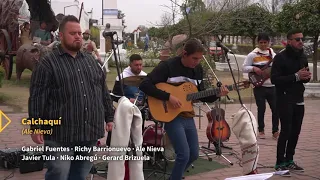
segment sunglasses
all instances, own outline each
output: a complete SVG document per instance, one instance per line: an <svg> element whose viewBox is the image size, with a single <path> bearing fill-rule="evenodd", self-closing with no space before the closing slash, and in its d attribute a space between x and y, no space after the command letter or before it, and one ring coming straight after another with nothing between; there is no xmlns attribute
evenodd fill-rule
<svg viewBox="0 0 320 180"><path fill-rule="evenodd" d="M305 38L292 38L296 41L305 41Z"/></svg>

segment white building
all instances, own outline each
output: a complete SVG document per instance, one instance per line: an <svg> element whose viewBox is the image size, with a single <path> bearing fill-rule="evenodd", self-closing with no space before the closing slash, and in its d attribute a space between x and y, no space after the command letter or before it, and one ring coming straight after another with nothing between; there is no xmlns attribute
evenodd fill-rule
<svg viewBox="0 0 320 180"><path fill-rule="evenodd" d="M69 15L75 15L78 19L80 14L81 4L83 2L76 0L51 0L51 7L55 14L56 15L62 13L60 14ZM83 32L84 31L87 29L89 29L89 21L92 15L92 13L88 13L84 10L85 8L85 4L83 5L84 9L82 11L80 22L80 24Z"/></svg>

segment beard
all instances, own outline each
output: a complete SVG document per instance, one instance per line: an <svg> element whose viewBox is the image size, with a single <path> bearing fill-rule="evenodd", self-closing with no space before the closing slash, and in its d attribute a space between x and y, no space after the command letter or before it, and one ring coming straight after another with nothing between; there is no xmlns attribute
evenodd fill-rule
<svg viewBox="0 0 320 180"><path fill-rule="evenodd" d="M81 48L82 44L79 42L74 42L71 44L69 44L65 42L60 42L63 43L64 47L68 50L74 52L78 52Z"/></svg>

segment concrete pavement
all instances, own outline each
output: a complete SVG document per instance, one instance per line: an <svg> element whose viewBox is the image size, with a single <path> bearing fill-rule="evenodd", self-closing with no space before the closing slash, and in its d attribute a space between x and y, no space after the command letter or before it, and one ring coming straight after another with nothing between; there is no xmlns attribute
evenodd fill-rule
<svg viewBox="0 0 320 180"><path fill-rule="evenodd" d="M306 102L305 115L302 130L296 151L295 159L299 165L305 168L305 172L300 174L292 174L291 179L316 179L311 177L311 176L320 178L320 162L318 158L320 155L320 122L318 118L320 117L320 100L314 100L308 99ZM27 116L27 114L14 114L10 113L10 108L0 107L12 121L8 127L0 133L0 149L9 148L20 148L26 145L35 145L29 135L21 135L21 131L24 127L21 123L21 119ZM272 139L271 128L271 112L267 105L265 120L266 127L265 130L267 139L259 139L260 155L258 169L259 173L272 172L273 168L267 168L274 166L276 159L276 141ZM242 169L239 165L239 160L234 156L227 155L225 156L235 164L231 166L223 159L218 157L212 156L213 160L229 166L230 167L217 170L186 177L186 180L211 180L216 179L221 180L228 177L241 176ZM200 145L206 145L208 141L206 135L207 120L204 116L200 121L197 117L195 120L198 130ZM15 171L11 180L19 180L30 179L37 180L44 179L45 170L38 172L24 174L20 174L18 169ZM240 104L228 104L227 106L221 105L221 108L224 108L226 112L226 121L231 125L231 115L237 112L240 107ZM229 142L225 142L224 144L233 148L232 152L236 154L240 152L240 148L234 134L231 134ZM0 180L12 173L12 171L0 169ZM256 114L256 105L252 103L251 110L255 116ZM275 176L270 179L286 179L288 178ZM93 179L104 179L97 176ZM203 110L207 111L207 107L203 106ZM230 151L222 149L224 153ZM245 105L250 109L250 104ZM203 112L202 115L206 116ZM198 112L196 107L196 112Z"/></svg>

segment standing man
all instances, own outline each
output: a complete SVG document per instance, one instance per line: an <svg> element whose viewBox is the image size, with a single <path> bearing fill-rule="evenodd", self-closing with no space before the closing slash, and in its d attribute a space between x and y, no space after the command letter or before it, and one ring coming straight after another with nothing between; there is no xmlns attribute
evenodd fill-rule
<svg viewBox="0 0 320 180"><path fill-rule="evenodd" d="M92 155L92 151L76 151L75 147L85 147L89 148L96 145L98 140L105 135L104 123L106 122L106 131L112 130L114 110L113 112L112 102L105 83L106 77L91 55L84 53L80 51L82 43L81 30L79 20L74 16L69 15L64 17L60 24L59 33L61 44L49 54L40 60L32 75L30 87L29 110L29 118L38 118L52 120L60 119L61 123L53 126L48 126L41 124L32 124L30 129L52 129L52 135L31 134L33 141L38 144L44 143L45 149L56 148L59 150L46 151L45 154L60 157L58 159L46 162L48 169L45 176L45 180L85 180L92 166L92 162L85 160L60 160L63 155L76 158L88 156Z"/></svg>
<svg viewBox="0 0 320 180"><path fill-rule="evenodd" d="M277 139L279 135L279 120L278 113L276 107L276 90L274 85L272 84L270 79L267 79L262 86L258 87L254 87L253 91L256 102L258 115L258 121L259 139L265 139L265 130L264 132L265 125L264 121L266 106L266 100L269 105L272 112L272 129L273 139ZM258 47L248 54L244 62L243 67L243 72L248 73L253 72L259 75L263 73L261 69L270 61L274 58L275 54L269 46L270 40L268 34L264 33L260 33L257 38L258 43Z"/></svg>
<svg viewBox="0 0 320 180"><path fill-rule="evenodd" d="M99 52L94 41L93 42L90 38L91 35L90 30L87 29L83 34L83 36L82 49L90 54L92 54L93 57L102 65L103 65L103 63L99 54Z"/></svg>
<svg viewBox="0 0 320 180"><path fill-rule="evenodd" d="M280 111L279 111L281 126L281 130L277 146L277 159L275 167L276 170L283 170L288 169L298 171L304 171L304 169L296 164L293 159L295 153L295 149L298 141L304 115L304 92L305 88L303 83L310 82L311 74L309 71L307 58L303 51L303 40L304 38L301 30L294 29L288 32L287 37L287 45L285 49L277 55L275 56L271 74L271 82L276 85L277 94L277 105ZM289 172L286 176L290 176Z"/></svg>
<svg viewBox="0 0 320 180"><path fill-rule="evenodd" d="M195 39L190 39L184 46L182 55L160 62L158 66L154 68L152 72L148 74L146 79L141 83L140 88L145 94L161 100L168 101L175 108L180 108L182 104L179 99L171 94L157 88L155 85L162 82L173 84L180 84L184 82L192 82L200 91L204 90L203 77L203 69L200 63L204 53L204 49L199 41ZM170 180L181 180L186 169L198 158L199 152L199 147L197 130L195 125L194 118L195 113L193 111L189 112L182 112L174 119L171 122L165 123L164 128L175 150L176 155L175 164L172 170ZM211 96L199 99L204 102L215 102L220 96L224 96L228 94L228 90L223 86L219 95L217 96Z"/></svg>

